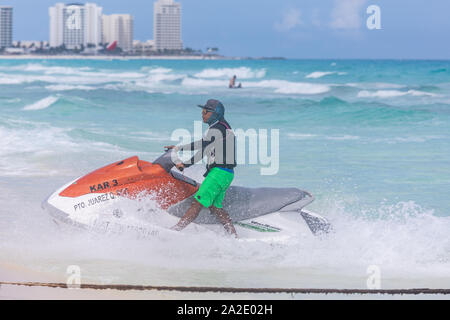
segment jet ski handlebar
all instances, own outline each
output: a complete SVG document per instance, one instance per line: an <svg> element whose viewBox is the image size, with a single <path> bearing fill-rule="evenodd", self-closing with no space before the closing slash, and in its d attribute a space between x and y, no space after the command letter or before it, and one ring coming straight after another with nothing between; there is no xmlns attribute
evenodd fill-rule
<svg viewBox="0 0 450 320"><path fill-rule="evenodd" d="M152 163L157 164L158 164L165 169L164 170L170 173L171 169L175 166L174 160L178 159L177 153L172 149L166 149L164 154L163 154L159 157Z"/></svg>

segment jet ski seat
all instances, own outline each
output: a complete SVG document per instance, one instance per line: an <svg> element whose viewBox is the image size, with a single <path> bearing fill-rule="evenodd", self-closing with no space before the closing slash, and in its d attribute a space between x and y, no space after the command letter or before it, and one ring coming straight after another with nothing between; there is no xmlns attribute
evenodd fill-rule
<svg viewBox="0 0 450 320"><path fill-rule="evenodd" d="M258 217L262 215L279 211L299 211L314 200L313 196L307 192L296 188L248 188L236 186L231 186L227 191L223 205L233 221L240 221ZM175 166L170 155L173 151L169 150L152 163L160 165L176 179L197 185L195 181L177 172L170 170ZM182 217L190 207L195 198L192 196L174 205L168 209L169 213L178 217ZM215 216L210 213L208 209L203 209L200 213L196 220L197 223L210 224L214 224L218 223Z"/></svg>
<svg viewBox="0 0 450 320"><path fill-rule="evenodd" d="M298 211L315 199L308 193L296 188L248 188L236 186L231 186L227 191L224 201L224 208L229 214L233 221L240 221L258 217L262 215L279 211ZM169 208L169 213L178 217L182 217L189 208L194 198L192 196ZM203 209L200 213L196 220L197 223L210 224L217 224L216 217L209 212L209 210Z"/></svg>

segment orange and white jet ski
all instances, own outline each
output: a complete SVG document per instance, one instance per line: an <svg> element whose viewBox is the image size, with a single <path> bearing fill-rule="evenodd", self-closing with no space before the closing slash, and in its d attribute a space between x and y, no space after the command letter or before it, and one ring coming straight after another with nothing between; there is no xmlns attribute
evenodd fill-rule
<svg viewBox="0 0 450 320"><path fill-rule="evenodd" d="M194 180L178 172L172 160L171 151L168 151L152 163L141 160L136 156L111 164L92 172L65 185L51 195L43 202L43 206L57 224L64 224L90 230L115 233L136 232L141 236L152 236L162 232L177 223L189 207L200 184ZM224 202L224 209L230 214L240 238L257 239L285 239L291 235L328 233L331 229L331 225L327 220L319 215L303 208L315 199L310 193L294 188L249 188L232 186L228 189ZM216 217L204 208L192 225L198 229L223 230ZM145 212L144 207L129 213L125 204L138 203L147 198L151 198L163 214L156 224L154 219L148 218L155 212Z"/></svg>

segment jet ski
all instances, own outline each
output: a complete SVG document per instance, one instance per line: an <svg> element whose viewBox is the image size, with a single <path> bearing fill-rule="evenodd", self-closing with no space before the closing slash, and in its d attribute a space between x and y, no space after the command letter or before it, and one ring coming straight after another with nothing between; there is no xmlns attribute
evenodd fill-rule
<svg viewBox="0 0 450 320"><path fill-rule="evenodd" d="M210 211L204 208L194 222L180 233L170 230L171 226L175 225L184 214L194 200L193 196L199 188L200 184L176 169L173 160L172 151L167 151L153 162L142 161L136 156L110 164L66 184L53 193L42 203L42 207L50 214L56 224L105 233L119 234L131 232L141 237L150 237L169 232L180 234L184 232L214 231L221 232L224 228ZM249 188L232 185L228 190L224 202L224 209L229 213L240 239L284 240L294 235L318 235L327 233L332 229L330 224L324 217L303 208L315 200L309 192L294 188ZM145 199L151 199L158 209L153 208L145 209ZM130 211L130 204L134 209Z"/></svg>

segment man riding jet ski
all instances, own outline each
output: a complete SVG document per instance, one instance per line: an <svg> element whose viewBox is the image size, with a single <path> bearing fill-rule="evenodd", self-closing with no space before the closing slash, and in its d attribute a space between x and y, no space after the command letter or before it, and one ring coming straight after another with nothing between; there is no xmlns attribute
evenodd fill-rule
<svg viewBox="0 0 450 320"><path fill-rule="evenodd" d="M243 239L282 240L301 234L317 234L326 233L332 230L328 220L303 208L315 199L310 193L294 188L248 188L230 185L234 176L235 158L225 154L227 143L234 143L234 136L229 125L223 118L224 108L218 100L209 100L205 106L201 106L204 121L210 124L210 129L216 127L224 139L217 139L213 145L206 139L182 147L168 146L169 150L152 163L141 160L136 156L108 165L73 181L62 187L51 195L43 203L43 208L47 210L57 224L63 224L100 232L123 233L132 232L144 237L157 235L162 232L173 230L182 230L194 221L196 227L217 231L217 224L224 226L227 232ZM138 202L143 198L151 197L165 213L162 218L163 227L148 221L148 211L137 217L121 207L124 201ZM175 166L181 170L202 159L204 152L209 153L206 177L201 185L192 179L173 170ZM183 163L178 160L175 151L181 149L201 149L189 162ZM177 218L181 219L175 224Z"/></svg>
<svg viewBox="0 0 450 320"><path fill-rule="evenodd" d="M183 229L189 224L196 219L203 207L209 209L211 213L216 215L218 219L224 226L227 231L237 237L237 234L229 215L223 208L222 203L234 177L234 168L236 167L235 146L235 137L230 126L224 117L225 109L223 105L220 101L211 99L207 101L206 106L199 105L202 109L202 120L210 126L208 131L203 139L184 146L166 146L167 149L174 149L175 151L188 149L192 151L200 149L188 163L177 162L176 166L180 171L203 159L204 154L208 159L207 170L204 175L205 179L194 197L192 204L180 221L173 229L179 231ZM226 150L232 150L233 154L227 157Z"/></svg>

